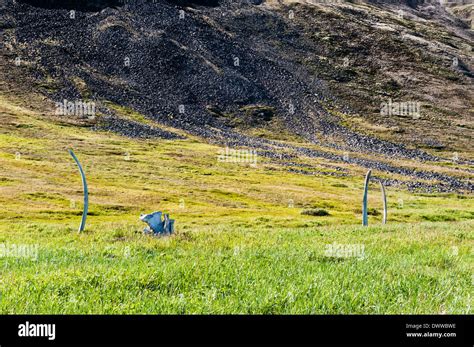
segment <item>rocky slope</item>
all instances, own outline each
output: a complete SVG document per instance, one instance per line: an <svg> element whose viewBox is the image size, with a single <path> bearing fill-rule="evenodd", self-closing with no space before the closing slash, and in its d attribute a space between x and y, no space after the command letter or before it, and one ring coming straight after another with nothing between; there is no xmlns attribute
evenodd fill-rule
<svg viewBox="0 0 474 347"><path fill-rule="evenodd" d="M287 140L311 143L339 151L375 154L381 157L380 161L351 158L356 164L425 179L434 178L446 184L441 190L473 189L471 184L445 175L397 168L382 162L382 157L434 161L442 160L451 152L459 152L467 164L472 157L473 101L472 31L468 20L455 16L447 7L425 1L374 1L357 3L321 1L180 1L83 1L28 0L3 2L0 11L2 33L1 76L4 87L17 87L24 91L39 92L53 102L81 100L95 101L100 117L77 120L98 129L112 130L128 136L179 137L170 130L151 128L139 122L120 119L111 104L132 109L166 127L178 129L214 142L237 146L258 147L262 155L277 156L276 148L288 148L297 153L341 160L341 156L272 140L279 134L285 133ZM416 103L420 111L408 114L384 113L380 110L388 103ZM256 129L266 136L256 137Z"/></svg>

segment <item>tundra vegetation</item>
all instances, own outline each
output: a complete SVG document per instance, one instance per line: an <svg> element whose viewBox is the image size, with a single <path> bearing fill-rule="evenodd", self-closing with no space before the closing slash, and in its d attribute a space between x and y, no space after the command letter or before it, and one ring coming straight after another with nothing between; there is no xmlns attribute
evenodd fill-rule
<svg viewBox="0 0 474 347"><path fill-rule="evenodd" d="M419 193L393 188L387 188L389 223L382 226L382 203L377 182L370 182L368 227L361 226L364 169L346 163L347 176L307 175L291 172L286 166L259 158L258 166L218 161L220 147L203 143L191 138L184 140L135 140L108 133L92 132L87 128L53 122L38 113L2 97L0 105L3 119L0 141L0 201L1 205L0 244L38 244L38 258L7 256L0 257L0 312L5 313L395 313L472 313L472 262L474 202L470 195L454 193ZM140 213L156 209L171 212L176 221L176 234L159 239L142 234L143 224L138 218ZM87 173L90 195L90 208L87 228L82 234L76 231L82 215L82 185L75 164L66 151L74 148ZM364 258L328 256L324 250L333 243L346 246L364 245ZM300 158L306 163L330 173L329 161Z"/></svg>
<svg viewBox="0 0 474 347"><path fill-rule="evenodd" d="M308 1L245 1L246 5L205 0L206 6L190 6L197 1L184 1L184 20L173 1L101 8L112 2L103 0L98 11L92 4L69 17L76 2L68 1L58 8L52 0L49 8L33 7L42 1L24 0L0 8L2 46L0 64L0 314L145 313L195 313L422 314L433 313L472 314L474 202L472 191L472 120L473 98L471 61L472 32L465 23L431 7L421 9L403 5L406 1L394 1L385 7L370 2L310 5ZM174 218L174 234L164 237L144 236L140 215L160 211ZM78 169L67 150L73 149L87 176L89 207L85 231L78 232L83 209L83 190ZM380 108L411 101L419 103L413 115ZM368 226L362 226L364 177L370 168L366 214ZM380 184L385 186L388 216L385 226ZM80 100L93 106L94 112L76 112ZM467 21L465 5L452 11Z"/></svg>

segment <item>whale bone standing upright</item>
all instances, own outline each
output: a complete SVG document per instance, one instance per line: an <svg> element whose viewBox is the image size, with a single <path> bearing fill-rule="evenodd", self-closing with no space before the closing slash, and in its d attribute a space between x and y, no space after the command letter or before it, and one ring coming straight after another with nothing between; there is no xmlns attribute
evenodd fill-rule
<svg viewBox="0 0 474 347"><path fill-rule="evenodd" d="M84 205L81 223L78 231L81 232L85 229L87 215L88 213L88 207L89 203L88 196L88 187L85 174L83 169L78 159L74 153L70 148L69 152L72 157L76 163L79 169L81 175L84 193Z"/></svg>

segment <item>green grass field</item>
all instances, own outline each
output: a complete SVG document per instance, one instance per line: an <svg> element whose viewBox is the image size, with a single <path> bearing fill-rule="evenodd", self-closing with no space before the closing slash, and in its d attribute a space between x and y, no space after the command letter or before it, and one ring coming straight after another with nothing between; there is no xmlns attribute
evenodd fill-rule
<svg viewBox="0 0 474 347"><path fill-rule="evenodd" d="M280 228L217 226L181 232L170 238L154 239L141 235L134 224L103 224L81 235L74 233L75 229L59 224L29 224L11 227L9 232L2 233L4 239L12 243L39 243L39 259L2 259L1 313L205 313L209 314L244 313L305 313L309 314L368 313L472 313L472 258L469 234L472 230L472 222L460 222L454 226L448 223L396 224L392 226L363 228L354 226L298 228ZM326 244L364 245L364 256L349 258L332 258L325 255Z"/></svg>
<svg viewBox="0 0 474 347"><path fill-rule="evenodd" d="M307 175L291 172L283 164L259 157L256 167L243 163L223 163L216 160L220 148L193 138L175 141L153 140L134 140L57 121L40 112L23 108L14 98L1 97L0 102L2 122L0 126L0 245L11 248L17 245L38 245L37 258L0 256L0 313L63 313L309 313L313 314L344 313L472 313L474 202L472 194L425 194L388 187L389 224L381 226L381 198L378 184L370 185L369 205L372 209L368 229L361 226L361 202L365 169L347 164L338 164L348 170L344 177L323 174L334 172L333 163L324 159L297 159L317 168L318 174ZM176 232L172 237L158 238L142 235L144 224L138 220L140 213L149 213L158 210L169 212L176 221ZM86 232L77 234L82 210L82 188L77 168L67 152L72 147L83 164L88 177L91 203ZM351 254L344 256L328 254L327 247L334 244L340 245ZM453 165L445 163L435 167L436 171L462 175ZM306 209L324 209L330 215L316 216L300 214ZM432 168L436 164L405 161L399 165ZM382 178L386 173L374 172Z"/></svg>

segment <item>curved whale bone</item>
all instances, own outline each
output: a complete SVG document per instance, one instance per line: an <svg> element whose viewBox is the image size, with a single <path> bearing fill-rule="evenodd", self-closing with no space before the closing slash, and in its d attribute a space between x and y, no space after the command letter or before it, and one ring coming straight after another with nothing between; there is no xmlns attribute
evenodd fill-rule
<svg viewBox="0 0 474 347"><path fill-rule="evenodd" d="M82 232L85 229L89 203L88 196L88 187L85 174L83 169L78 159L74 153L70 148L68 151L76 163L79 169L81 175L83 187L84 195L84 204L82 217L81 224L80 224L78 232Z"/></svg>
<svg viewBox="0 0 474 347"><path fill-rule="evenodd" d="M363 203L362 216L362 220L363 226L368 226L368 187L371 174L371 170L368 170L367 175L366 173L364 188Z"/></svg>
<svg viewBox="0 0 474 347"><path fill-rule="evenodd" d="M381 188L383 203L383 207L384 211L383 214L383 219L382 224L386 224L387 222L387 200L386 195L385 188L382 182L383 181L379 181Z"/></svg>
<svg viewBox="0 0 474 347"><path fill-rule="evenodd" d="M368 187L371 175L371 170L368 170L368 171L365 178L364 191L363 197L362 220L363 226L368 226ZM381 188L383 203L383 211L384 209L382 224L386 224L387 222L387 200L386 195L385 188L381 180L379 180L379 185L380 183Z"/></svg>

